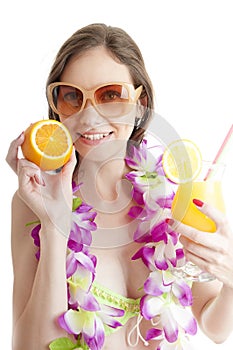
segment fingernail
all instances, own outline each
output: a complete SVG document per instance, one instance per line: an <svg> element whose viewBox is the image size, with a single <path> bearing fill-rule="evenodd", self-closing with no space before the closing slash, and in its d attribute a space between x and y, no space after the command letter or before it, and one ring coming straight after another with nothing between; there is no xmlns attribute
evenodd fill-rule
<svg viewBox="0 0 233 350"><path fill-rule="evenodd" d="M45 186L45 183L42 177L40 177L36 174L35 173L34 178L35 180L38 185Z"/></svg>
<svg viewBox="0 0 233 350"><path fill-rule="evenodd" d="M24 134L24 130L23 132L21 132L19 136L16 138L18 139Z"/></svg>
<svg viewBox="0 0 233 350"><path fill-rule="evenodd" d="M202 200L197 199L193 199L193 202L196 206L201 207L204 205L204 202L200 201Z"/></svg>
<svg viewBox="0 0 233 350"><path fill-rule="evenodd" d="M174 222L174 221L175 220L169 218L165 219L165 221L168 225L172 226Z"/></svg>

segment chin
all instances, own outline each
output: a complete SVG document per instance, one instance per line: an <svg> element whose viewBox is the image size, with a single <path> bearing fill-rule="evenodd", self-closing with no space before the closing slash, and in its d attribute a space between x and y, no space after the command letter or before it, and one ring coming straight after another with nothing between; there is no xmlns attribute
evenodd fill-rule
<svg viewBox="0 0 233 350"><path fill-rule="evenodd" d="M78 140L75 144L75 147L77 151L83 160L85 159L89 161L98 162L105 162L111 160L117 160L124 159L125 155L126 155L127 145L128 140L112 139L110 139L103 142L97 142L97 144L91 144L93 145L83 143Z"/></svg>

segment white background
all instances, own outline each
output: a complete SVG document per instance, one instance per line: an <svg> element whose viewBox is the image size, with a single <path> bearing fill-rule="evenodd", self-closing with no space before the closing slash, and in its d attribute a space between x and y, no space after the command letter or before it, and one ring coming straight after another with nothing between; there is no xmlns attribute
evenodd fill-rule
<svg viewBox="0 0 233 350"><path fill-rule="evenodd" d="M224 0L146 0L142 1L128 0L107 1L101 0L92 1L66 0L14 1L8 0L0 10L1 38L1 71L0 88L1 100L0 104L1 124L0 150L1 154L1 195L0 274L1 289L0 296L0 319L1 349L11 349L11 315L12 275L10 241L10 206L11 198L17 186L17 179L4 160L10 141L21 133L30 123L47 116L47 108L45 96L45 82L54 57L64 40L80 27L93 22L104 22L110 25L122 27L131 35L138 44L144 56L148 71L152 79L156 95L156 111L172 125L182 137L192 139L200 148L205 159L213 159L233 121L233 17L232 2ZM227 166L224 185L228 213L231 214L232 182L232 161L233 147L226 158ZM200 334L194 341L197 349L230 349L233 336L225 344L215 345Z"/></svg>

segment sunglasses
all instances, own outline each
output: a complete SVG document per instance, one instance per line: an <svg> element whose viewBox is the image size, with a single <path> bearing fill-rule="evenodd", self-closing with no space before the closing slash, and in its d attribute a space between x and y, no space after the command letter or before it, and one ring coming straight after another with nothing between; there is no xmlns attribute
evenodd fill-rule
<svg viewBox="0 0 233 350"><path fill-rule="evenodd" d="M131 111L134 103L137 101L142 91L142 85L135 89L132 84L119 82L113 82L101 85L92 90L88 90L72 84L61 82L50 83L47 89L47 96L49 105L55 113L63 116L68 117L76 113L81 113L85 106L87 100L90 100L97 112L104 117L117 117L122 116Z"/></svg>

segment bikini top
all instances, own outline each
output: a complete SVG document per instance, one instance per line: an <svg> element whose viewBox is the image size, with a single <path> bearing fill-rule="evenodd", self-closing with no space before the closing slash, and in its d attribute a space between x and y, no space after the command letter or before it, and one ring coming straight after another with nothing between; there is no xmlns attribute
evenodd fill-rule
<svg viewBox="0 0 233 350"><path fill-rule="evenodd" d="M125 325L128 320L132 317L137 316L140 312L140 298L136 299L128 298L114 292L106 287L101 285L94 281L91 290L92 293L100 304L102 304L116 308L120 308L120 309L124 310L124 315L118 318L119 322L123 325ZM107 332L108 334L112 333L118 329L115 329L107 326Z"/></svg>
<svg viewBox="0 0 233 350"><path fill-rule="evenodd" d="M120 308L120 309L124 310L124 315L120 317L117 317L117 320L124 326L129 319L136 316L135 324L132 328L127 335L127 339L128 343L131 347L135 347L138 343L140 338L146 347L150 344L146 341L141 334L139 326L143 318L140 313L140 298L135 299L126 297L121 295L102 285L94 281L92 285L91 291L94 296L100 304L102 304L116 308ZM105 324L104 326L106 335L112 334L114 332L119 328L112 328Z"/></svg>

